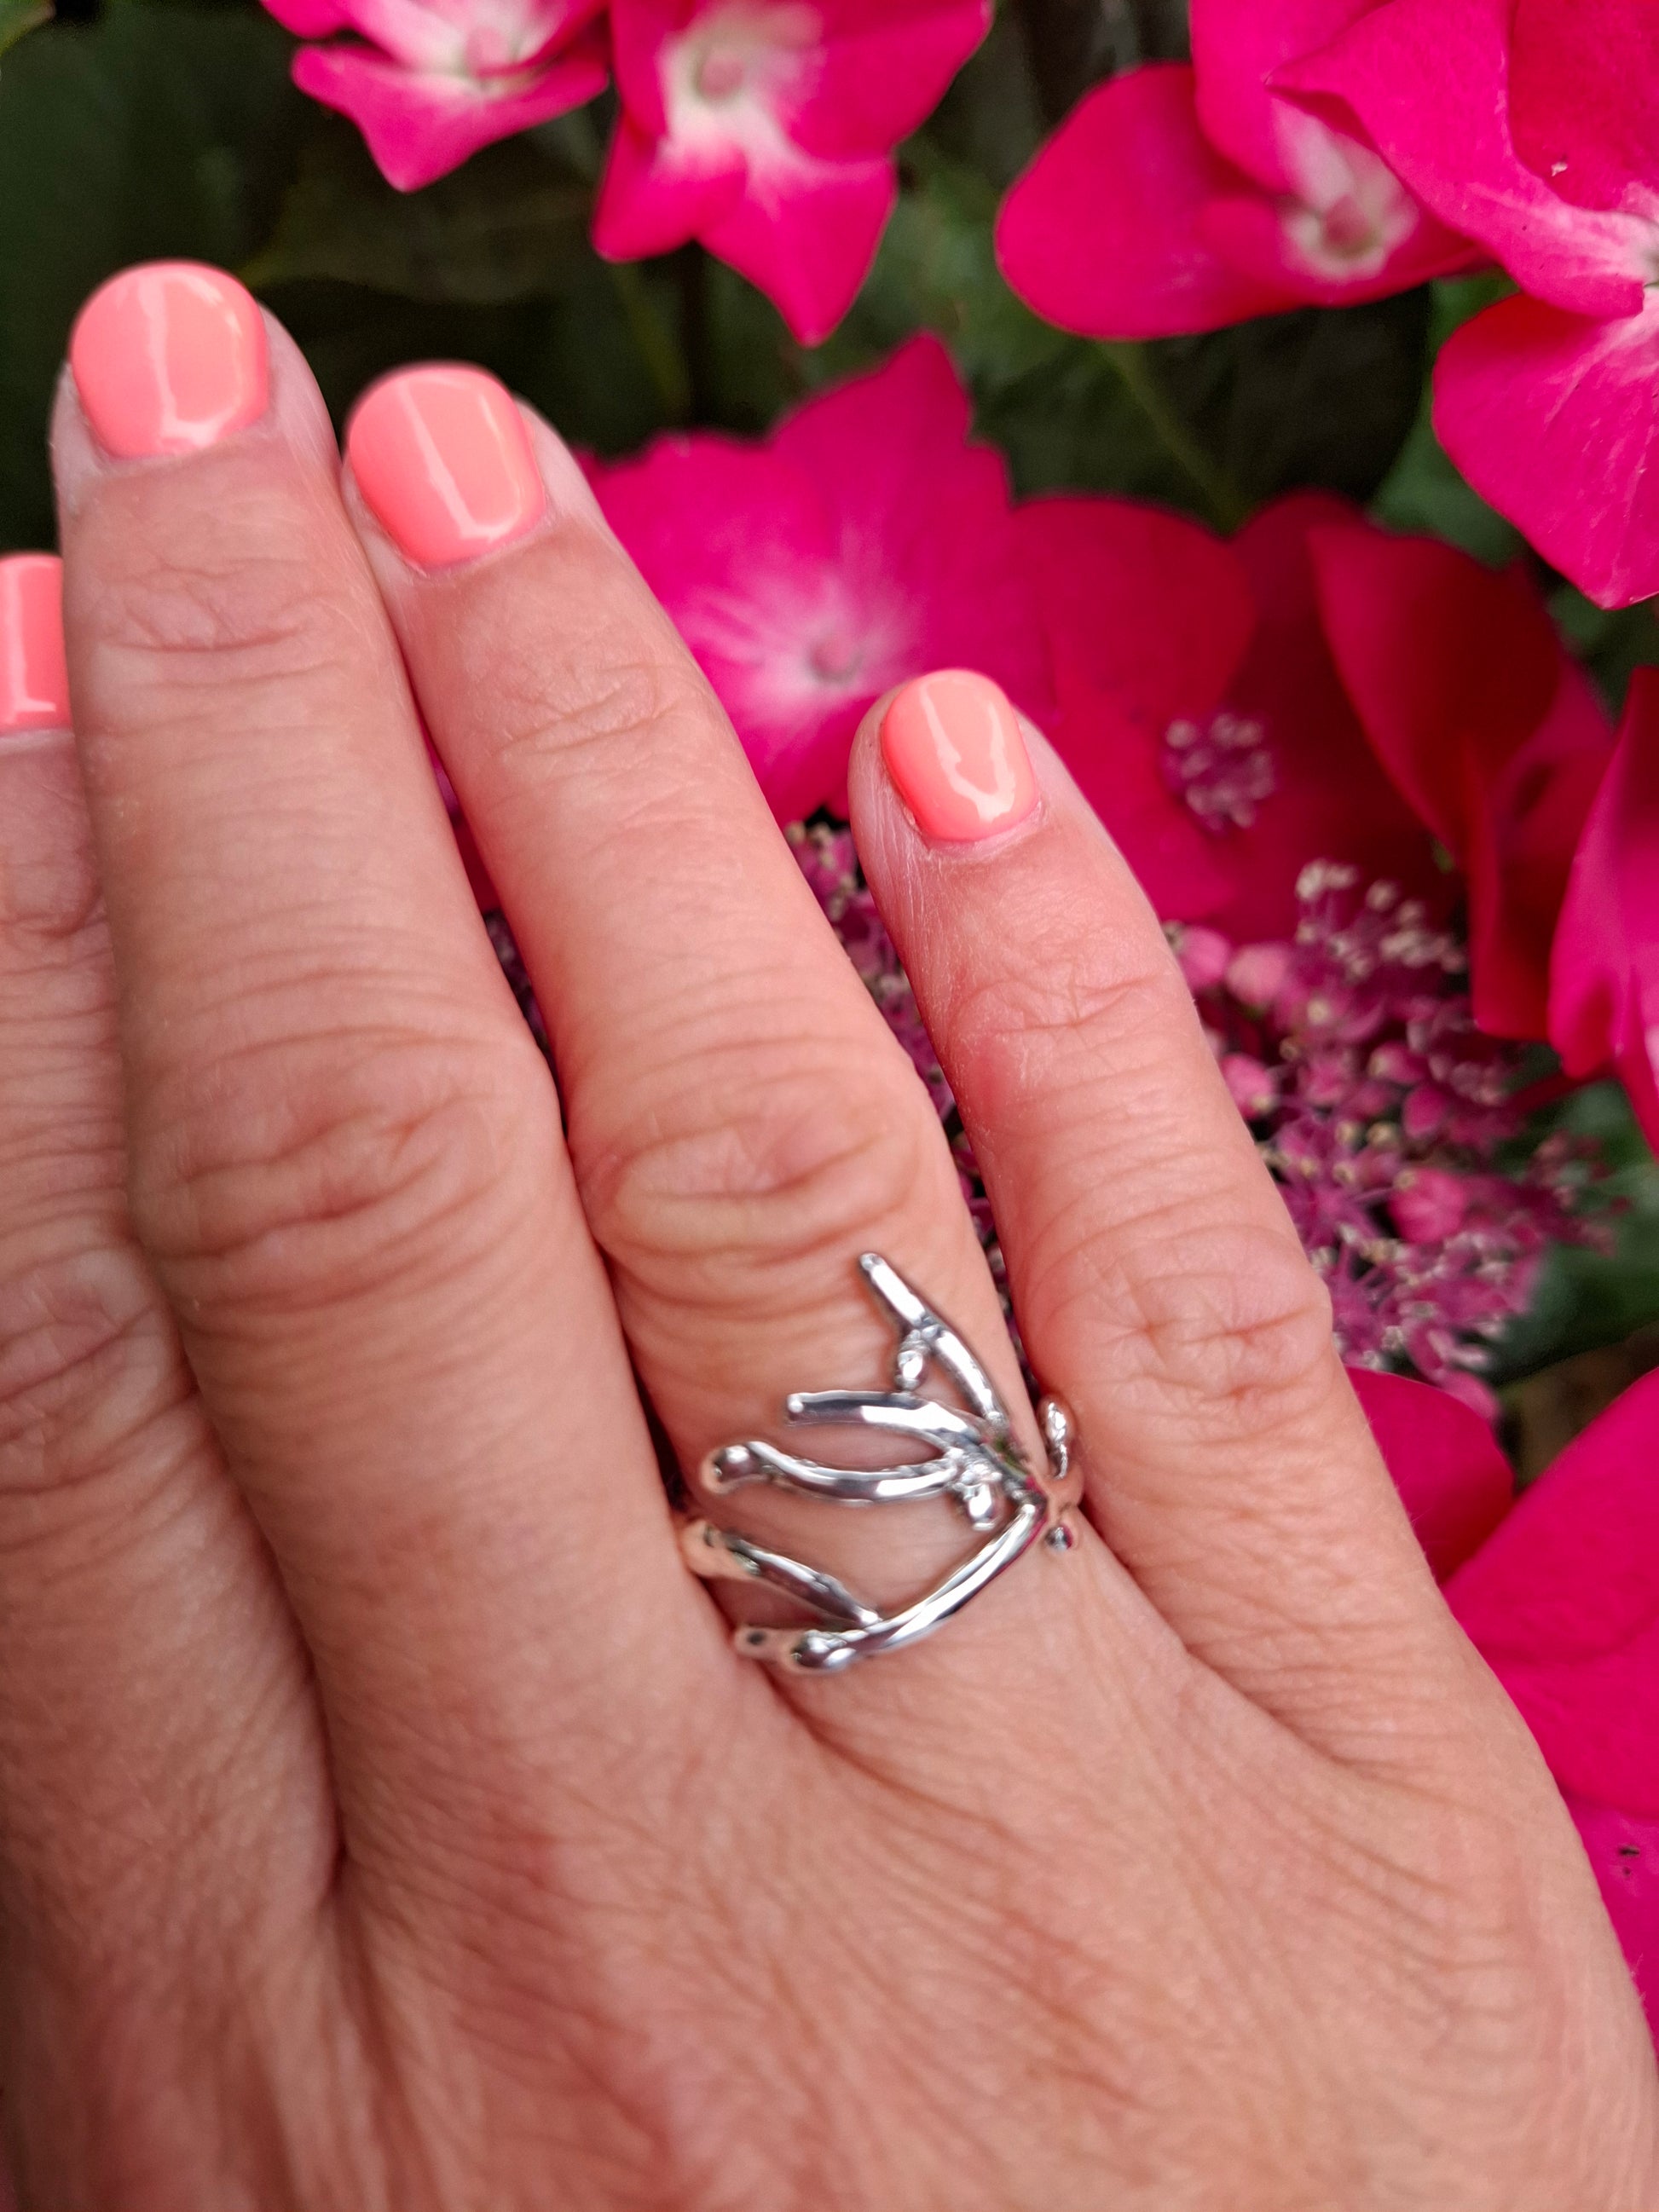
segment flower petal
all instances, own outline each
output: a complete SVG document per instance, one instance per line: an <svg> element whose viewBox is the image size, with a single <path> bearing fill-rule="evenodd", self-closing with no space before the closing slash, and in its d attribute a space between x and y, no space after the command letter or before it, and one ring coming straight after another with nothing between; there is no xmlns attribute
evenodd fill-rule
<svg viewBox="0 0 1659 2212"><path fill-rule="evenodd" d="M325 38L346 27L349 20L344 8L335 0L261 0L267 10L283 27L301 39L312 40Z"/></svg>
<svg viewBox="0 0 1659 2212"><path fill-rule="evenodd" d="M1446 225L1486 245L1526 289L1566 309L1599 316L1633 313L1639 307L1647 264L1648 226L1630 216L1588 212L1569 205L1519 159L1510 138L1507 114L1507 34L1511 0L1387 0L1321 53L1285 67L1275 82L1340 125L1342 109L1358 120L1390 167Z"/></svg>
<svg viewBox="0 0 1659 2212"><path fill-rule="evenodd" d="M1437 1580L1443 1582L1478 1549L1510 1510L1514 1499L1514 1474L1487 1422L1468 1405L1433 1385L1389 1373L1351 1367L1348 1375Z"/></svg>
<svg viewBox="0 0 1659 2212"><path fill-rule="evenodd" d="M292 77L301 90L356 122L382 174L399 191L412 191L453 170L487 143L512 136L586 102L604 88L608 74L597 46L586 44L557 55L523 90L502 94L468 79L416 74L370 49L352 45L302 47L293 58Z"/></svg>
<svg viewBox="0 0 1659 2212"><path fill-rule="evenodd" d="M896 198L896 171L890 155L843 161L821 161L805 154L763 168L750 161L744 194L699 232L708 249L745 276L774 301L799 343L812 346L825 339L846 313L868 272Z"/></svg>
<svg viewBox="0 0 1659 2212"><path fill-rule="evenodd" d="M1659 52L1651 0L1516 0L1511 38L1510 112L1514 141L1522 160L1560 197L1577 205L1604 210L1619 206L1632 185L1659 185Z"/></svg>
<svg viewBox="0 0 1659 2212"><path fill-rule="evenodd" d="M1249 195L1251 182L1214 152L1198 129L1191 68L1175 64L1151 64L1125 73L1087 94L1048 142L1004 200L995 233L999 263L1011 286L1036 312L1061 326L1093 336L1124 339L1211 330L1299 303L1303 292L1232 268L1205 235L1200 218L1206 206L1222 195Z"/></svg>
<svg viewBox="0 0 1659 2212"><path fill-rule="evenodd" d="M1237 0L1190 0L1190 27L1200 125L1212 145L1269 191L1292 192L1297 190L1296 170L1287 159L1284 135L1287 111L1267 88L1267 81L1280 67L1328 46L1374 5L1377 0L1253 0L1242 7Z"/></svg>
<svg viewBox="0 0 1659 2212"><path fill-rule="evenodd" d="M1522 1711L1562 1790L1648 1821L1659 1817L1659 1371L1638 1382L1567 1448L1446 1587L1451 1608Z"/></svg>
<svg viewBox="0 0 1659 2212"><path fill-rule="evenodd" d="M1543 556L1604 608L1626 605L1659 592L1659 422L1652 401L1659 371L1659 297L1656 293L1639 314L1598 324L1522 296L1504 300L1456 331L1441 350L1434 379L1435 427L1449 455L1477 491L1518 526Z"/></svg>
<svg viewBox="0 0 1659 2212"><path fill-rule="evenodd" d="M1659 2041L1659 1820L1637 1818L1624 1811L1569 1794L1565 1801L1596 1877L1602 1899L1644 2005L1650 2030Z"/></svg>
<svg viewBox="0 0 1659 2212"><path fill-rule="evenodd" d="M1634 675L1616 750L1592 805L1571 866L1552 955L1549 1035L1571 1075L1588 1076L1612 1063L1623 1080L1649 1140L1659 1146L1659 672L1639 668Z"/></svg>
<svg viewBox="0 0 1659 2212"><path fill-rule="evenodd" d="M990 0L817 0L821 40L814 69L803 79L803 96L791 103L784 118L790 133L805 149L825 158L845 159L887 153L931 115L962 65L983 40L991 20Z"/></svg>

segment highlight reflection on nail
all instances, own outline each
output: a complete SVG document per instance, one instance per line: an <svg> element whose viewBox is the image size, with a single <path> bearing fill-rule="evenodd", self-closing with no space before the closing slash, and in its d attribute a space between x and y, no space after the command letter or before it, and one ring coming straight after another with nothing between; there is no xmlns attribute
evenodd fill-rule
<svg viewBox="0 0 1659 2212"><path fill-rule="evenodd" d="M359 405L348 428L347 456L360 490L376 518L407 558L422 568L442 568L478 556L526 533L545 511L546 496L518 409L503 386L483 372L460 365L438 364L398 372L375 386Z"/></svg>
<svg viewBox="0 0 1659 2212"><path fill-rule="evenodd" d="M882 720L881 744L888 771L925 836L945 842L971 842L1003 831L1030 815L1037 802L1037 788L1016 712L999 685L973 671L949 670L915 679L896 693Z"/></svg>
<svg viewBox="0 0 1659 2212"><path fill-rule="evenodd" d="M268 362L264 325L257 304L241 284L220 270L176 261L141 265L112 278L87 301L71 334L69 362L82 407L100 444L117 458L153 457L199 450L259 418L268 401Z"/></svg>
<svg viewBox="0 0 1659 2212"><path fill-rule="evenodd" d="M0 736L27 730L68 727L70 713L61 610L61 563L54 556L20 555L0 560Z"/></svg>

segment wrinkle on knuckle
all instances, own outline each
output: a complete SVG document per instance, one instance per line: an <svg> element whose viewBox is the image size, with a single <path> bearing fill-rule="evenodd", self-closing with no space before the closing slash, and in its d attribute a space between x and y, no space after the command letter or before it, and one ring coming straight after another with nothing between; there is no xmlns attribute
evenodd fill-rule
<svg viewBox="0 0 1659 2212"><path fill-rule="evenodd" d="M716 1294L720 1280L769 1267L816 1267L822 1255L872 1244L917 1207L953 1197L953 1179L929 1101L902 1068L860 1065L851 1053L830 1062L821 1048L746 1041L733 1074L717 1073L708 1060L690 1068L680 1095L642 1103L630 1126L595 1144L574 1121L571 1139L586 1210L599 1242L618 1266L647 1281L677 1278L688 1263L706 1272L700 1291Z"/></svg>
<svg viewBox="0 0 1659 2212"><path fill-rule="evenodd" d="M1056 1085L1095 1080L1119 1062L1124 1042L1191 1024L1191 1002L1176 969L1162 960L1127 965L1060 958L1047 963L1038 956L1018 974L1001 973L968 986L951 1008L949 1024L954 1056L971 1068L988 1118L1012 1118L1035 1097L1050 1096Z"/></svg>
<svg viewBox="0 0 1659 2212"><path fill-rule="evenodd" d="M141 1239L188 1312L295 1316L398 1290L404 1294L460 1278L520 1215L532 1152L550 1141L550 1101L541 1110L519 1079L511 1048L480 1050L474 1041L354 1033L250 1046L174 1080L149 1130L135 1133L131 1188L133 1215ZM526 1034L526 1074L534 1054Z"/></svg>
<svg viewBox="0 0 1659 2212"><path fill-rule="evenodd" d="M672 732L693 717L708 718L714 710L700 674L682 653L653 653L636 635L626 635L594 641L591 651L562 662L550 680L544 667L515 668L511 662L500 672L501 712L491 737L498 761L520 771L511 781L592 773L631 781L638 773L641 755L659 755L672 740Z"/></svg>
<svg viewBox="0 0 1659 2212"><path fill-rule="evenodd" d="M173 1330L139 1253L131 1246L100 1245L33 1261L0 1249L0 1493L8 1510L52 1496L108 1467L127 1437L188 1392L188 1381Z"/></svg>

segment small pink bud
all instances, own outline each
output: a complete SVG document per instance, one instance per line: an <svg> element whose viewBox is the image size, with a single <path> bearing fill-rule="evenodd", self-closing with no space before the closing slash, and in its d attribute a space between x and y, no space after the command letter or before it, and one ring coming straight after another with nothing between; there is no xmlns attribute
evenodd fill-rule
<svg viewBox="0 0 1659 2212"><path fill-rule="evenodd" d="M1453 1103L1446 1093L1432 1084L1419 1084L1408 1092L1402 1104L1401 1122L1407 1137L1415 1142L1425 1141L1437 1133L1444 1126Z"/></svg>
<svg viewBox="0 0 1659 2212"><path fill-rule="evenodd" d="M1424 1244L1441 1243L1458 1231L1467 1217L1471 1195L1462 1178L1443 1170L1426 1168L1406 1171L1395 1184L1391 1203L1397 1226L1410 1243Z"/></svg>
<svg viewBox="0 0 1659 2212"><path fill-rule="evenodd" d="M1224 972L1227 988L1243 1006L1263 1010L1273 1005L1284 986L1293 958L1292 947L1282 943L1263 943L1243 947L1232 957Z"/></svg>
<svg viewBox="0 0 1659 2212"><path fill-rule="evenodd" d="M1221 1059L1221 1069L1229 1090L1241 1113L1248 1119L1256 1119L1271 1110L1277 1100L1277 1086L1273 1074L1259 1060L1243 1054L1227 1054Z"/></svg>
<svg viewBox="0 0 1659 2212"><path fill-rule="evenodd" d="M1231 941L1217 932L1197 924L1182 927L1174 945L1176 959L1189 988L1194 994L1215 988L1226 974L1232 954Z"/></svg>

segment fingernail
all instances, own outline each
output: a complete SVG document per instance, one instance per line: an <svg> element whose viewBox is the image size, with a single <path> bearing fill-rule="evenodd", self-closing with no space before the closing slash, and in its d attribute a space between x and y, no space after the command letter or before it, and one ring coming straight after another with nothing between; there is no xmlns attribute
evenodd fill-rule
<svg viewBox="0 0 1659 2212"><path fill-rule="evenodd" d="M241 285L224 272L197 264L176 262L144 264L112 277L82 307L70 337L70 364L82 406L97 439L109 453L125 459L198 451L259 418L268 399L268 365L264 325L256 302Z"/></svg>
<svg viewBox="0 0 1659 2212"><path fill-rule="evenodd" d="M1002 831L1025 818L1037 804L1037 787L1016 713L1004 692L992 680L969 671L949 670L917 678L903 687L890 702L881 726L882 750L890 777L925 836L941 842L972 842Z"/></svg>
<svg viewBox="0 0 1659 2212"><path fill-rule="evenodd" d="M34 729L68 727L70 715L61 609L61 563L54 556L21 555L0 560L0 735Z"/></svg>
<svg viewBox="0 0 1659 2212"><path fill-rule="evenodd" d="M505 388L483 371L441 363L398 372L373 386L351 417L347 437L347 459L368 507L408 560L424 568L443 568L478 556L525 534L545 512L546 496L518 409Z"/></svg>

